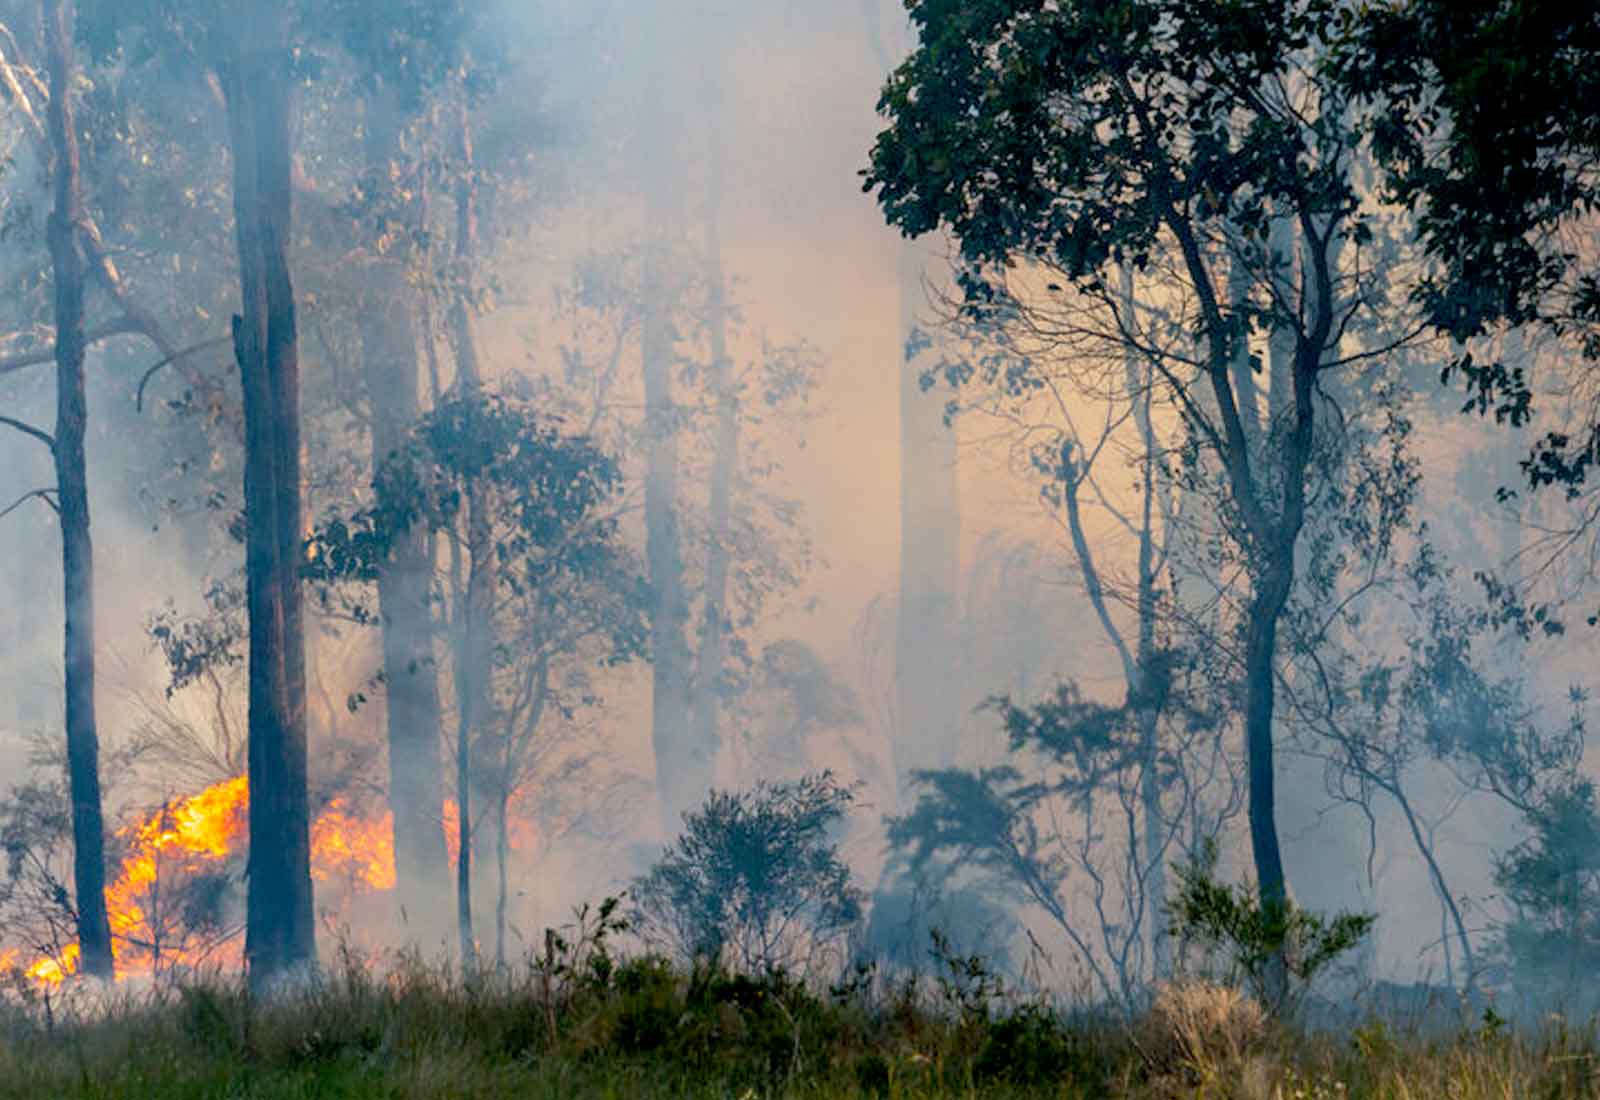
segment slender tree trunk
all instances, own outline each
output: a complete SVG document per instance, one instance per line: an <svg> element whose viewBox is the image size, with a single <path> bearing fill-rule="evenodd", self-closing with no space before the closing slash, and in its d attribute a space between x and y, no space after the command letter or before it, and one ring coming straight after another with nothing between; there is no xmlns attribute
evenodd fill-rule
<svg viewBox="0 0 1600 1100"><path fill-rule="evenodd" d="M95 646L93 568L85 441L87 418L84 319L85 264L76 244L82 211L79 151L72 105L74 0L46 0L44 15L51 91L47 122L53 151L55 206L47 229L54 271L57 383L57 421L53 448L63 551L65 716L74 855L74 886L82 973L101 978L113 977L114 961L106 902L103 818L95 702Z"/></svg>
<svg viewBox="0 0 1600 1100"><path fill-rule="evenodd" d="M1276 823L1273 721L1275 700L1274 685L1277 626L1292 584L1292 558L1289 567L1274 566L1261 578L1249 606L1246 633L1246 694L1245 729L1248 781L1248 819L1260 898L1265 905L1281 906L1287 902L1287 890Z"/></svg>
<svg viewBox="0 0 1600 1100"><path fill-rule="evenodd" d="M911 804L910 772L953 764L961 733L962 687L957 641L961 519L955 430L944 423L941 402L921 388L921 372L936 361L932 337L920 320L928 299L924 279L931 265L925 254L909 241L901 243L898 259L901 361L900 393L901 513L900 584L896 630L895 717L892 753L897 781L897 797L903 809ZM862 0L867 40L882 73L886 74L916 42L915 33L904 19L885 33L877 0Z"/></svg>
<svg viewBox="0 0 1600 1100"><path fill-rule="evenodd" d="M493 575L491 523L492 502L486 486L469 476L465 489L468 557L464 627L457 662L457 680L460 692L456 784L459 830L456 892L459 937L463 966L475 964L478 958L472 908L472 841L473 745L490 721L490 663L493 647L492 601ZM478 220L474 154L469 115L464 105L458 110L456 131L461 177L457 186L457 222L456 255L460 278L470 282L476 262ZM481 392L482 378L470 286L457 295L451 310L451 332L457 367L457 385L463 397L475 397Z"/></svg>
<svg viewBox="0 0 1600 1100"><path fill-rule="evenodd" d="M1252 363L1252 350L1249 339L1241 339L1235 349L1231 363L1231 382L1237 397L1240 417L1253 462L1261 462L1263 444L1262 417L1257 379ZM1230 305L1236 316L1244 315L1250 304L1249 300L1254 288L1254 275L1241 259L1235 255L1229 263L1227 289Z"/></svg>
<svg viewBox="0 0 1600 1100"><path fill-rule="evenodd" d="M721 684L726 656L726 633L728 626L728 592L732 543L732 490L740 442L740 404L727 345L728 318L719 221L723 165L719 132L713 131L710 164L711 184L706 223L707 273L709 296L707 321L711 347L711 387L717 409L709 490L709 539L702 624L695 667L692 709L694 744L713 758L720 741Z"/></svg>
<svg viewBox="0 0 1600 1100"><path fill-rule="evenodd" d="M509 781L503 781L497 793L495 812L496 820L496 869L497 883L495 925L496 936L495 951L496 968L505 967L509 895L509 824L508 820L510 796ZM510 761L503 761L502 780L509 780Z"/></svg>
<svg viewBox="0 0 1600 1100"><path fill-rule="evenodd" d="M377 577L385 677L390 803L393 820L398 905L418 930L430 930L429 919L448 875L443 830L439 742L441 721L429 594L433 574L429 536L419 528L404 534ZM359 325L371 416L372 464L377 478L384 463L403 445L419 413L417 331L412 292L407 284L403 244L398 255L378 254L371 258ZM377 92L367 102L367 177L376 198L383 199L399 187L402 162L399 119L389 97Z"/></svg>
<svg viewBox="0 0 1600 1100"><path fill-rule="evenodd" d="M249 850L245 956L253 985L263 986L314 963L315 943L310 859L303 626L299 569L302 545L300 467L299 382L294 299L287 254L291 221L289 106L291 79L286 19L280 12L262 20L262 27L239 26L243 48L219 67L234 161L234 199L240 261L242 313L234 321L236 354L241 371L246 427L245 488L247 597L249 617Z"/></svg>
<svg viewBox="0 0 1600 1100"><path fill-rule="evenodd" d="M1281 432L1293 410L1293 377L1296 341L1294 328L1286 324L1275 324L1268 333L1269 409L1268 419L1273 433ZM1295 268L1298 262L1298 250L1294 226L1285 216L1275 216L1270 221L1268 248L1274 258L1274 263L1283 265L1287 270L1279 285L1292 286L1296 285Z"/></svg>
<svg viewBox="0 0 1600 1100"><path fill-rule="evenodd" d="M710 776L709 747L695 742L691 726L691 655L686 636L688 613L678 516L679 453L678 448L678 409L672 396L676 341L668 311L664 259L659 242L651 247L644 286L645 314L641 340L647 436L645 502L646 562L653 598L651 621L652 677L652 740L665 836L672 837L681 826L681 814L693 808L704 795Z"/></svg>
<svg viewBox="0 0 1600 1100"><path fill-rule="evenodd" d="M958 646L961 518L955 428L945 423L942 401L921 386L921 373L939 360L936 338L921 319L928 299L924 278L929 264L922 250L909 242L902 244L899 261L900 327L903 359L900 372L900 569L896 656L897 727L894 754L901 807L910 806L910 775L914 770L945 768L955 763L961 733L964 683Z"/></svg>
<svg viewBox="0 0 1600 1100"><path fill-rule="evenodd" d="M1156 495L1160 488L1156 474L1159 449L1152 417L1152 378L1141 377L1138 355L1130 349L1125 356L1124 369L1143 452L1141 475L1142 494L1138 546L1137 603L1137 638L1134 655L1134 675L1128 687L1137 700L1141 764L1140 785L1144 886L1144 913L1149 925L1152 975L1159 980L1171 976L1170 944L1162 923L1166 910L1165 856L1167 833L1162 807L1160 721L1164 701L1154 696L1153 670L1156 659L1156 598L1157 570L1155 532L1157 519ZM1136 327L1136 301L1133 267L1122 266L1120 293L1130 329Z"/></svg>

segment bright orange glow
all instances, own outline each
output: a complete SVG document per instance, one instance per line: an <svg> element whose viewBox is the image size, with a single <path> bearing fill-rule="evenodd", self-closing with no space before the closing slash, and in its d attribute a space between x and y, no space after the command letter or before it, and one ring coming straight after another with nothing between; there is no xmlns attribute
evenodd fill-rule
<svg viewBox="0 0 1600 1100"><path fill-rule="evenodd" d="M519 789L513 792L510 801L514 811L509 815L508 828L508 845L510 850L525 857L537 850L539 839L539 830L534 821L515 813L516 804L523 792ZM457 864L460 840L459 811L455 800L446 797L443 804L442 824L447 846L447 854L452 868ZM482 845L487 841L484 835L485 825L480 820L474 821L474 855L483 850Z"/></svg>
<svg viewBox="0 0 1600 1100"><path fill-rule="evenodd" d="M446 840L448 858L452 867L456 866L459 851L460 837L459 808L455 799L445 798L443 806L442 825Z"/></svg>
<svg viewBox="0 0 1600 1100"><path fill-rule="evenodd" d="M337 874L377 891L392 890L396 883L392 814L387 812L379 819L372 821L362 820L349 815L344 799L334 799L317 819L311 830L312 875L316 879L324 882Z"/></svg>
<svg viewBox="0 0 1600 1100"><path fill-rule="evenodd" d="M228 861L245 850L248 830L248 786L246 777L235 777L162 807L137 824L118 830L128 852L105 890L118 979L152 974L163 967L204 963L236 966L242 954L238 936L221 931L208 942L192 945L182 941L183 925L188 918L170 895L173 885L203 874L223 872ZM312 874L316 880L345 882L360 893L393 890L396 881L391 814L368 820L353 814L345 799L334 799L311 825ZM56 957L39 958L26 969L25 974L40 985L56 987L79 968L79 947L72 943ZM0 971L19 964L16 950L0 953Z"/></svg>
<svg viewBox="0 0 1600 1100"><path fill-rule="evenodd" d="M150 816L144 823L119 830L118 836L129 842L131 850L106 892L114 954L121 970L130 965L141 971L154 969L161 953L170 953L170 946L161 943L166 931L159 913L153 921L147 910L154 900L150 896L163 877L176 873L194 874L214 869L239 847L247 828L248 789L245 777L238 777L213 786L189 798L170 803ZM147 960L128 957L133 954L149 956ZM181 953L170 961L186 962ZM132 953L128 949L131 944L141 945Z"/></svg>
<svg viewBox="0 0 1600 1100"><path fill-rule="evenodd" d="M80 951L78 944L70 944L63 951L59 959L48 957L38 960L27 969L26 976L39 984L54 987L60 986L68 975L77 973Z"/></svg>

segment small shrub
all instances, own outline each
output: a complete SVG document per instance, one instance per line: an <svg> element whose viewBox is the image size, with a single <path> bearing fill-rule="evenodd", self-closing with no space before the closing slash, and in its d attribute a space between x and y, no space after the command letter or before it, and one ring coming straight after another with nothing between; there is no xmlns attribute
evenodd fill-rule
<svg viewBox="0 0 1600 1100"><path fill-rule="evenodd" d="M1249 888L1219 883L1214 876L1217 846L1210 842L1195 863L1175 868L1179 886L1168 912L1171 934L1180 941L1179 960L1187 966L1195 947L1202 956L1201 976L1230 987L1241 986L1272 1014L1291 1014L1314 978L1361 941L1376 920L1371 914L1340 913L1330 916L1302 909L1289 900L1279 904L1263 904Z"/></svg>
<svg viewBox="0 0 1600 1100"><path fill-rule="evenodd" d="M1143 1026L1140 1047L1154 1070L1163 1075L1185 1070L1201 1080L1213 1080L1241 1066L1261 1047L1267 1035L1267 1018L1260 1004L1237 988L1196 981L1167 983L1159 987Z"/></svg>
<svg viewBox="0 0 1600 1100"><path fill-rule="evenodd" d="M790 783L759 783L747 793L713 792L700 809L685 815L685 829L656 866L633 884L631 919L645 941L666 948L686 960L724 961L748 972L808 970L817 960L817 951L839 947L861 920L862 896L829 836L853 800L853 792L825 771Z"/></svg>
<svg viewBox="0 0 1600 1100"><path fill-rule="evenodd" d="M1036 1085L1084 1075L1086 1059L1080 1044L1074 1041L1058 1017L1044 1006L1029 1004L996 1019L987 1030L986 1041L974 1067L974 1075L979 1081L999 1080L1022 1085Z"/></svg>

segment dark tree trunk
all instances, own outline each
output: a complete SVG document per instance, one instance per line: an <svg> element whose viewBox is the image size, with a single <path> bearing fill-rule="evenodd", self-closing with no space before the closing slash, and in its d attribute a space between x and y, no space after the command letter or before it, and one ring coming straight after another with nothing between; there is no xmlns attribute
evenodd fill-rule
<svg viewBox="0 0 1600 1100"><path fill-rule="evenodd" d="M442 818L439 699L429 596L432 574L432 551L427 533L419 528L405 533L378 574L378 587L385 678L390 804L393 820L398 905L416 931L431 939L430 921L448 877ZM373 255L359 325L371 414L372 458L374 473L402 446L419 413L419 362L412 290L407 286L403 244L398 255ZM398 186L397 173L401 170L400 129L393 107L376 94L367 105L367 168L369 185L380 200Z"/></svg>
<svg viewBox="0 0 1600 1100"><path fill-rule="evenodd" d="M85 447L87 412L85 375L84 294L86 267L77 246L78 228L83 219L79 154L72 103L74 0L46 0L45 25L51 93L48 120L54 163L55 207L47 228L54 271L57 383L57 423L53 447L63 551L65 717L74 854L74 885L82 972L100 978L112 978L114 965L105 893L104 843L95 700L93 561Z"/></svg>
<svg viewBox="0 0 1600 1100"><path fill-rule="evenodd" d="M1276 822L1273 719L1275 699L1275 661L1277 626L1292 583L1292 563L1289 570L1275 568L1257 580L1257 590L1249 606L1246 630L1246 696L1245 727L1248 779L1248 817L1259 895L1264 905L1282 906L1288 897Z"/></svg>
<svg viewBox="0 0 1600 1100"><path fill-rule="evenodd" d="M281 15L242 39L247 45L220 67L234 161L234 198L240 264L242 312L235 320L235 345L244 396L247 604L249 616L249 851L245 956L253 986L264 986L313 964L315 953L312 883L310 877L304 646L300 580L301 526L299 391L295 306L287 254L291 226L290 57Z"/></svg>

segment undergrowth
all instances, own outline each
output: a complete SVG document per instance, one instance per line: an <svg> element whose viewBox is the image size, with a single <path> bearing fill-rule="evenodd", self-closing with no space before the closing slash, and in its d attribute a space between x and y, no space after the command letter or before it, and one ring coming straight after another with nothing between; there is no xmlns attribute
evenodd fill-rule
<svg viewBox="0 0 1600 1100"><path fill-rule="evenodd" d="M1313 1034L1276 1022L1239 991L1199 983L1166 985L1136 1019L1065 1012L1006 988L977 961L935 951L935 971L924 978L887 978L864 966L830 988L777 973L742 974L709 965L683 969L655 956L619 958L607 946L614 914L601 909L569 943L557 936L518 969L462 976L401 953L376 968L346 951L315 978L265 999L251 996L240 982L216 981L93 998L87 991L28 1004L13 996L0 1011L0 1097L307 1098L495 1097L762 1100L993 1098L1173 1100L1443 1100L1600 1098L1600 1043L1593 1028L1552 1019L1539 1034L1517 1033L1494 1017L1449 1036L1404 1032L1374 1020L1341 1034Z"/></svg>

